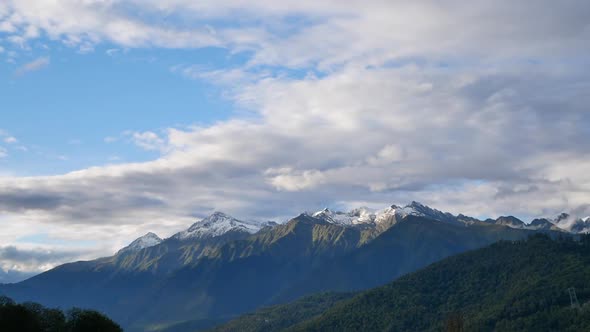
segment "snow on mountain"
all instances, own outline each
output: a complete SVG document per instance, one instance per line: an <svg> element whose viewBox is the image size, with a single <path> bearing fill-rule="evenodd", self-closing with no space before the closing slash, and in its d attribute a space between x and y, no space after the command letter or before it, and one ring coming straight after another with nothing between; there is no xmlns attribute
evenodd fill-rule
<svg viewBox="0 0 590 332"><path fill-rule="evenodd" d="M410 203L402 207L394 205L378 211L365 207L357 208L347 212L333 211L327 208L308 215L332 223L346 226L369 225L376 226L383 225L387 228L410 215L424 217L444 222L457 223L469 225L483 221L460 214L456 216L430 207L415 201ZM248 221L239 220L221 212L214 212L213 214L195 223L186 230L175 234L171 237L182 240L196 238L207 238L220 236L231 231L243 232L253 234L265 227L272 227L278 224L271 221L264 222ZM590 233L590 217L575 219L565 212L552 219L543 218L533 220L529 225L514 217L500 217L496 219L489 219L484 222L515 228L535 230L561 230L573 233ZM118 252L139 250L159 244L163 240L153 233L148 233L134 241Z"/></svg>
<svg viewBox="0 0 590 332"><path fill-rule="evenodd" d="M374 222L375 218L375 213L371 210L365 207L361 207L348 212L332 211L330 209L326 208L320 211L313 213L312 216L313 217L324 220L331 223L343 225L354 225L361 224L370 223Z"/></svg>
<svg viewBox="0 0 590 332"><path fill-rule="evenodd" d="M154 233L150 232L143 236L136 239L132 243L125 247L121 249L118 253L134 251L138 251L142 249L154 246L162 242L162 239Z"/></svg>
<svg viewBox="0 0 590 332"><path fill-rule="evenodd" d="M186 230L173 235L173 238L182 240L194 238L198 238L217 237L232 231L244 232L254 234L264 227L277 225L273 222L264 222L242 221L221 212L214 212L213 214L195 223Z"/></svg>
<svg viewBox="0 0 590 332"><path fill-rule="evenodd" d="M447 212L443 212L439 210L431 208L416 201L412 201L412 202L396 212L399 215L404 217L408 215L427 217L432 219L441 221L452 222L457 220L457 218L451 214Z"/></svg>
<svg viewBox="0 0 590 332"><path fill-rule="evenodd" d="M375 211L365 207L358 208L347 212L333 211L326 209L314 213L310 216L324 220L331 223L349 226L353 225L368 224L381 224L394 218L400 220L410 215L426 217L441 221L450 222L457 221L457 218L451 214L440 211L429 207L418 202L414 201L403 207L392 205L385 209L379 211Z"/></svg>

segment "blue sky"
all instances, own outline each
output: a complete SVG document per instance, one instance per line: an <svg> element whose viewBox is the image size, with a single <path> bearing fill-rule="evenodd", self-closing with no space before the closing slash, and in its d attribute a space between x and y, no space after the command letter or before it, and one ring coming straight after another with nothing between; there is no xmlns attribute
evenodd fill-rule
<svg viewBox="0 0 590 332"><path fill-rule="evenodd" d="M305 211L330 207L343 210L363 206L379 209L415 200L452 213L485 218L509 214L528 220L567 211L582 218L590 214L589 73L586 59L590 59L590 5L584 0L521 2L505 1L436 1L332 0L236 1L148 0L78 1L10 0L0 2L0 228L0 270L16 275L35 273L72 259L86 259L110 254L150 230L165 238L218 209L243 219L281 221Z"/></svg>
<svg viewBox="0 0 590 332"><path fill-rule="evenodd" d="M156 131L171 127L183 127L194 124L206 125L228 118L232 112L231 103L223 98L220 89L206 82L190 79L172 71L175 65L198 64L205 69L236 66L241 62L240 55L229 55L226 49L208 48L190 52L181 50L117 50L114 45L105 45L88 54L80 54L78 50L45 41L44 45L51 45L48 50L29 52L15 63L1 62L0 73L5 78L0 83L0 98L2 102L2 129L18 139L18 144L8 145L9 157L0 160L2 170L18 175L56 175L92 166L124 162L142 161L155 158L157 153L140 149L129 142L124 132ZM19 75L18 68L39 58L49 58L49 64L34 71Z"/></svg>

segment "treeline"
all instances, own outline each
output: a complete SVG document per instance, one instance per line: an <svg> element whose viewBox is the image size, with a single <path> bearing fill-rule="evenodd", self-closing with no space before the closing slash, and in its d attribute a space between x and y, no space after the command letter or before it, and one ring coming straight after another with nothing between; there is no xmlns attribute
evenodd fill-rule
<svg viewBox="0 0 590 332"><path fill-rule="evenodd" d="M96 311L73 308L65 313L59 309L47 308L37 303L31 302L27 302L19 304L9 298L4 296L0 296L0 331L5 332L123 332L122 328L116 323L104 315Z"/></svg>

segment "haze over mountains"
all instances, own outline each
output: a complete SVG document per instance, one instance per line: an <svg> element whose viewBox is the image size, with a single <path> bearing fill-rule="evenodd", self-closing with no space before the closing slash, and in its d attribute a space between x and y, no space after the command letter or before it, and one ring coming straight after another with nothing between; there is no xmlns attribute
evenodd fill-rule
<svg viewBox="0 0 590 332"><path fill-rule="evenodd" d="M414 271L440 259L504 239L519 240L539 231L557 235L587 231L587 220L579 219L566 223L567 217L538 220L527 224L513 217L503 217L482 221L463 215L455 216L415 202L402 207L394 205L377 212L363 207L344 213L326 209L312 213L303 213L285 223L241 221L218 211L186 229L164 240L151 232L137 239L113 256L89 261L65 264L20 283L0 286L0 291L20 301L33 300L47 305L64 307L79 306L102 310L131 331L189 323L193 326L210 326L261 306L290 301L305 295L326 291L353 291L378 286L406 273Z"/></svg>

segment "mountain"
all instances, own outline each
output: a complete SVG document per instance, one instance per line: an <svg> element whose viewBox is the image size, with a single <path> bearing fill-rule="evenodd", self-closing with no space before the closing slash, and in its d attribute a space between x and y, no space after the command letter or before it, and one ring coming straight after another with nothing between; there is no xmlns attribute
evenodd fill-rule
<svg viewBox="0 0 590 332"><path fill-rule="evenodd" d="M552 222L545 218L537 218L539 219L534 219L528 226L528 228L538 230L552 230L557 231L561 230L561 229L552 223Z"/></svg>
<svg viewBox="0 0 590 332"><path fill-rule="evenodd" d="M132 243L118 251L117 255L127 252L134 252L160 244L162 241L162 239L152 232L149 232L143 236L136 239Z"/></svg>
<svg viewBox="0 0 590 332"><path fill-rule="evenodd" d="M585 234L590 233L590 217L582 218L577 218L573 216L566 213L562 213L550 221L558 227L564 230L572 233L581 234Z"/></svg>
<svg viewBox="0 0 590 332"><path fill-rule="evenodd" d="M181 240L211 238L220 236L230 232L240 232L249 234L253 234L265 227L272 227L277 224L273 222L266 222L262 223L242 221L234 218L222 212L214 212L213 214L195 223L186 230L173 235L172 238Z"/></svg>
<svg viewBox="0 0 590 332"><path fill-rule="evenodd" d="M357 293L320 293L304 297L290 303L262 308L252 313L249 313L213 329L214 332L245 331L271 332L283 329L313 318L321 314L342 301L352 298ZM162 332L176 332L176 329L167 329ZM192 330L197 332L197 329Z"/></svg>
<svg viewBox="0 0 590 332"><path fill-rule="evenodd" d="M326 210L312 214L304 213L283 224L246 222L219 212L193 224L187 229L152 246L157 240L151 235L139 242L145 247L134 250L122 250L113 256L90 261L65 264L17 284L0 286L0 291L20 301L36 301L49 306L67 307L76 306L103 310L130 331L170 327L188 322L201 327L227 319L262 306L285 302L320 291L342 291L359 290L377 286L448 256L484 246L502 239L515 240L524 238L535 231L487 223L465 216L456 216L413 202L403 207L393 205L381 211L371 211L365 208L342 213Z"/></svg>
<svg viewBox="0 0 590 332"><path fill-rule="evenodd" d="M442 331L590 331L590 285L586 282L590 277L590 240L587 236L578 242L570 240L551 240L548 236L536 235L525 241L502 241L485 248L457 255L433 264L417 272L406 275L384 286L362 292L351 298L345 293L340 301L335 294L317 295L288 304L270 307L245 315L215 329L216 332L243 331ZM574 288L581 308L572 310L568 288ZM293 309L304 306L303 315Z"/></svg>
<svg viewBox="0 0 590 332"><path fill-rule="evenodd" d="M488 219L487 222L490 222L498 225L502 225L507 226L513 228L521 228L521 229L526 227L526 225L524 222L517 218L512 216L502 216L494 220Z"/></svg>
<svg viewBox="0 0 590 332"><path fill-rule="evenodd" d="M440 259L466 251L482 247L500 240L519 240L525 238L534 232L528 230L514 229L503 226L480 223L467 226L443 222L420 216L408 215L401 222L397 223L381 234L372 241L353 251L326 262L312 272L301 281L294 283L288 288L281 292L278 297L282 302L292 300L300 296L319 292L332 291L348 292L378 286L404 274L416 270Z"/></svg>
<svg viewBox="0 0 590 332"><path fill-rule="evenodd" d="M446 222L458 222L457 218L451 214L434 209L415 201L403 207L392 205L385 209L379 211L375 211L366 207L357 208L348 212L332 211L328 208L311 214L312 217L324 220L327 222L347 226L369 225L380 226L386 224L390 226L398 221L410 215L415 216L426 217L435 220Z"/></svg>

